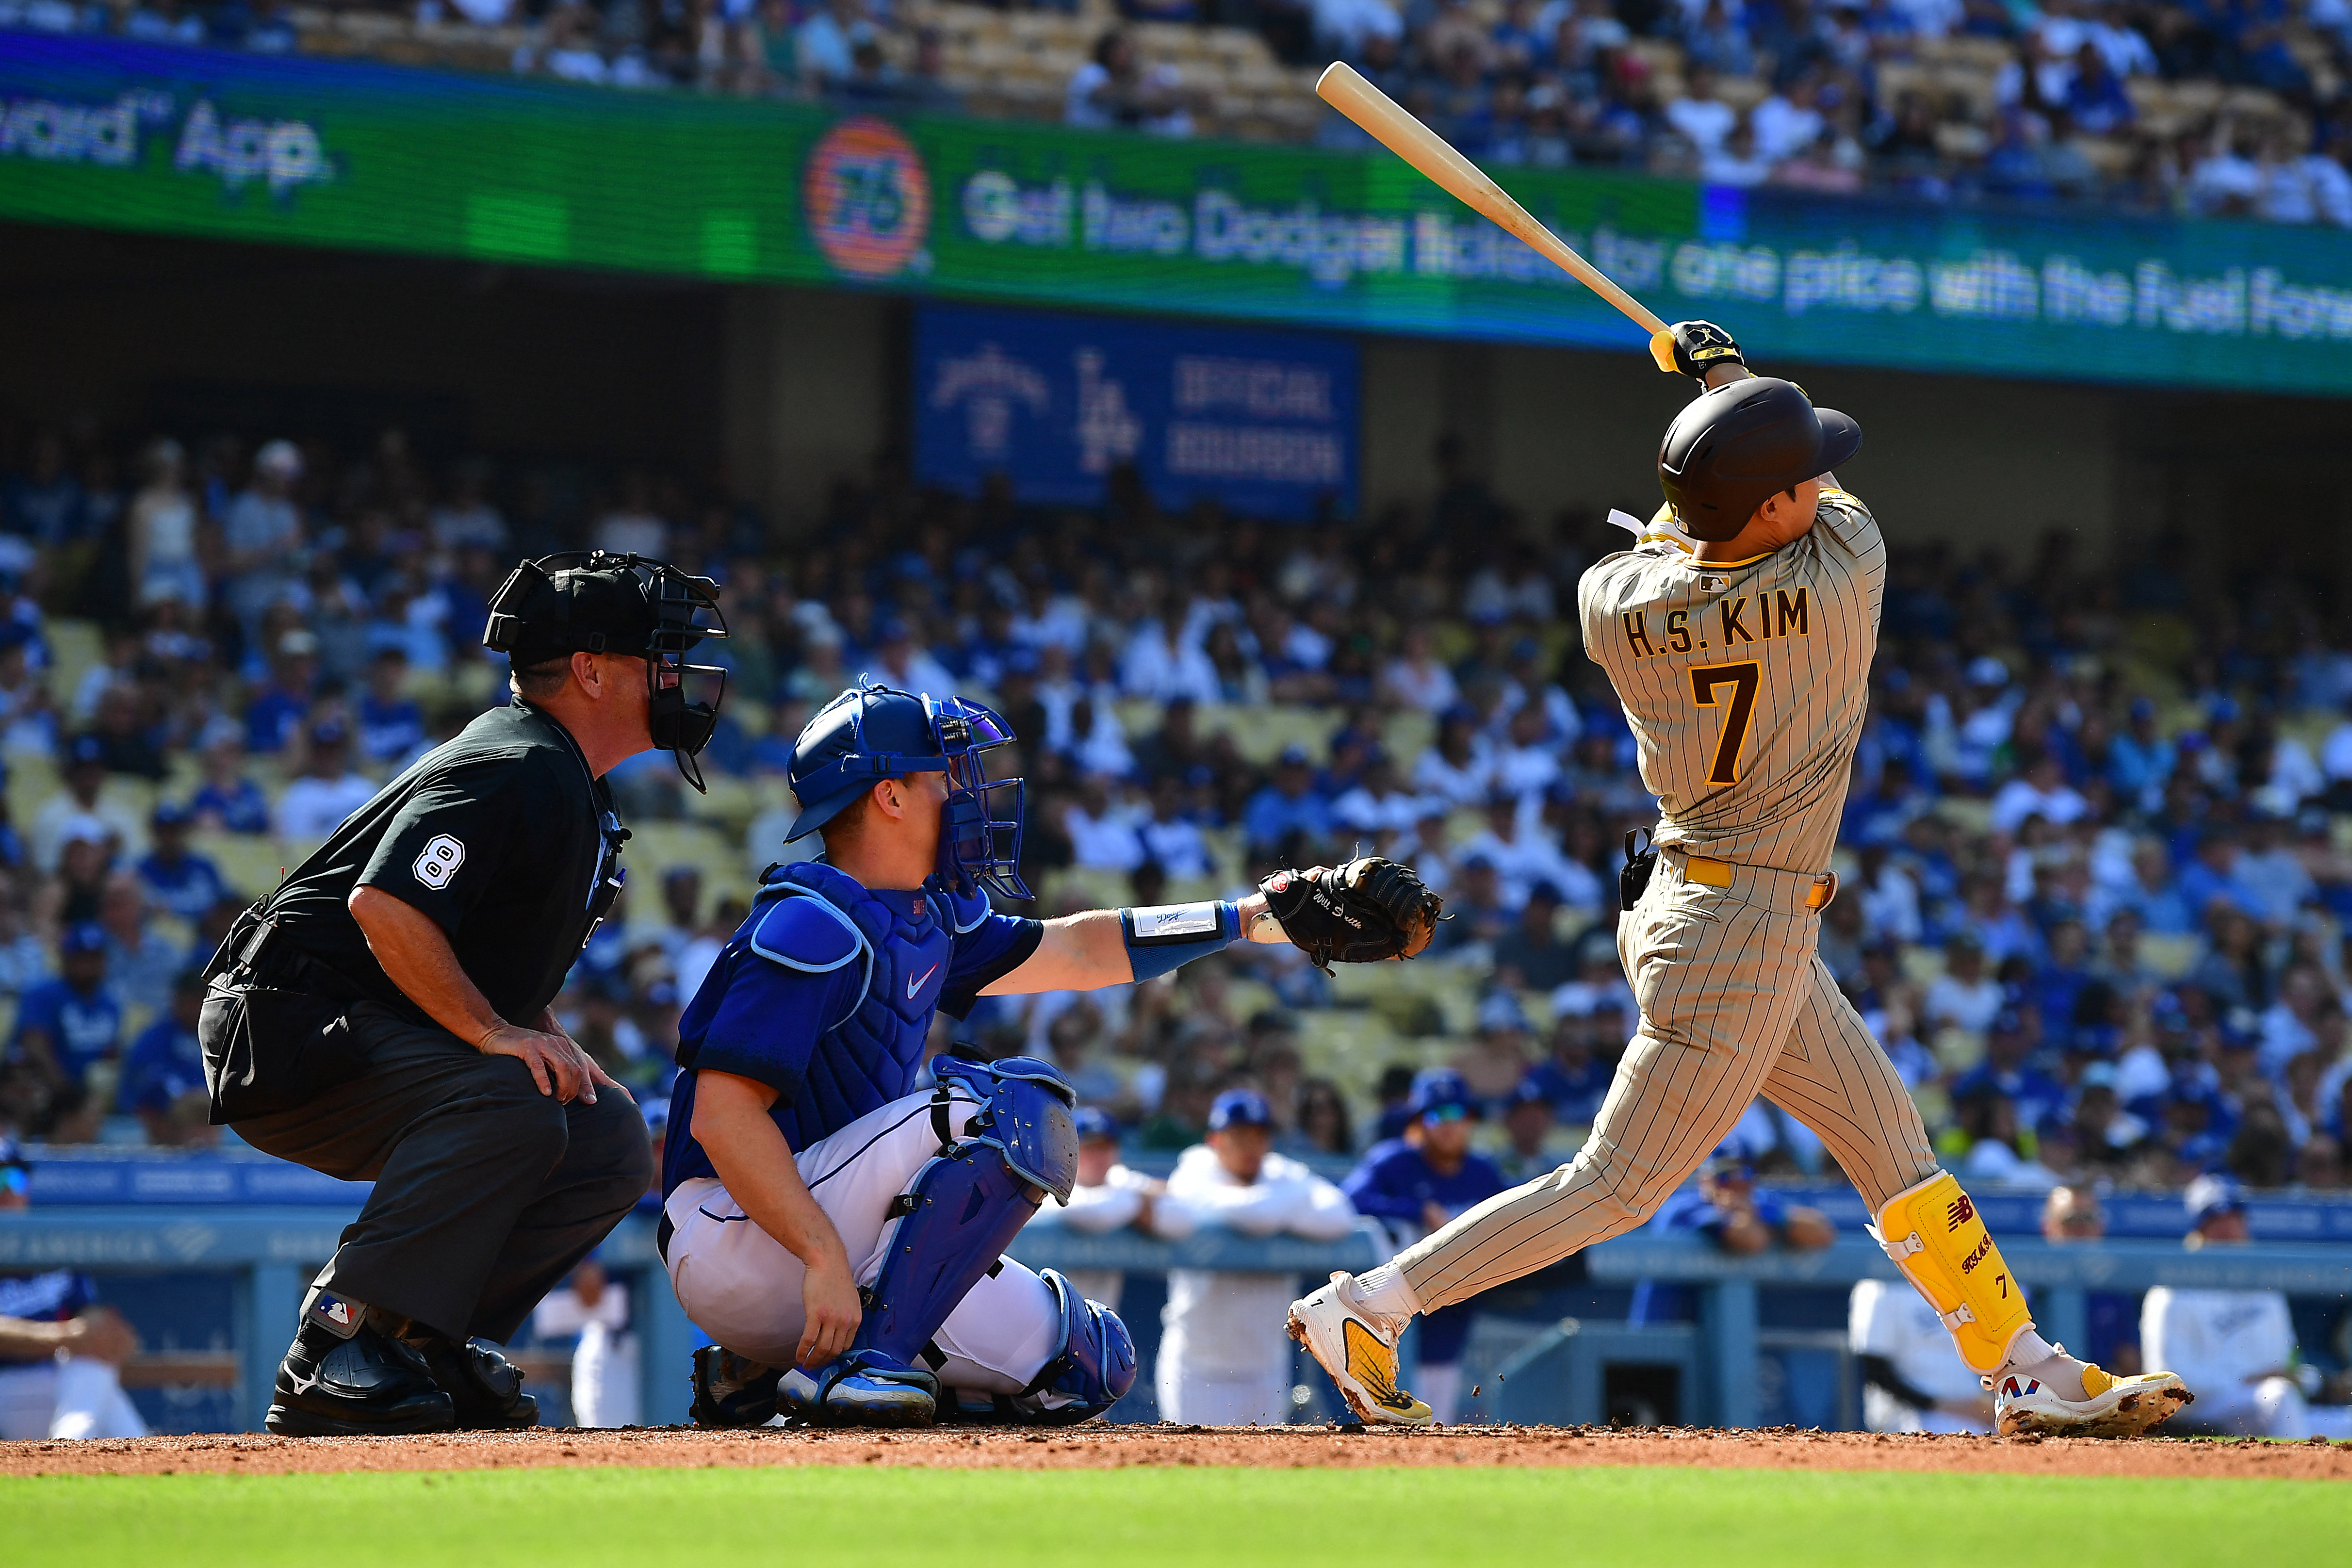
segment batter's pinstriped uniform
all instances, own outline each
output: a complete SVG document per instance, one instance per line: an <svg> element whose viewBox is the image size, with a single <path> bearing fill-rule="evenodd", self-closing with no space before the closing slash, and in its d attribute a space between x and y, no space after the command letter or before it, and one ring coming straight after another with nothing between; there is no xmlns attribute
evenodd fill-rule
<svg viewBox="0 0 2352 1568"><path fill-rule="evenodd" d="M1829 868L1864 710L1885 583L1885 546L1875 520L1855 497L1829 489L1808 534L1768 555L1733 563L1699 563L1679 542L1656 534L1589 569L1578 589L1586 651L1609 672L1638 742L1641 775L1662 803L1659 868L1636 908L1620 919L1618 946L1643 1015L1587 1142L1572 1163L1472 1209L1396 1259L1425 1312L1462 1300L1640 1225L1725 1136L1759 1092L1817 1132L1872 1208L1935 1173L1937 1163L1903 1082L1815 953L1820 911L1808 906L1818 877Z"/></svg>

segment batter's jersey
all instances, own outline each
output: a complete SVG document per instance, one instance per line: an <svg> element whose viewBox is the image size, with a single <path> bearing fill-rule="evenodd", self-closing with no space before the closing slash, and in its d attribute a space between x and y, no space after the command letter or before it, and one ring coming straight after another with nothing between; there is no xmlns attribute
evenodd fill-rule
<svg viewBox="0 0 2352 1568"><path fill-rule="evenodd" d="M1827 869L1835 843L1853 757L1866 712L1868 668L1874 657L1884 590L1885 547L1873 514L1850 493L1827 489L1811 531L1777 551L1734 563L1703 563L1678 540L1654 531L1631 550L1605 557L1585 572L1578 589L1585 650L1610 676L1637 741L1641 777L1662 804L1657 842L1744 865L1808 873Z"/></svg>

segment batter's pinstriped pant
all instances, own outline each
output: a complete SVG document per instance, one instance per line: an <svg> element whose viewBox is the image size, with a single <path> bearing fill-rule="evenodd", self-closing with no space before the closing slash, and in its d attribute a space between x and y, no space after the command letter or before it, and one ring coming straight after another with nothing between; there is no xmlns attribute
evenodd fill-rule
<svg viewBox="0 0 2352 1568"><path fill-rule="evenodd" d="M1937 1158L1904 1083L1816 953L1819 913L1803 907L1812 877L1734 867L1729 888L1706 887L1685 879L1679 853L1664 854L1643 900L1620 921L1618 946L1643 1016L1586 1142L1573 1163L1477 1205L1396 1258L1425 1313L1470 1297L1641 1225L1715 1148L1759 1093L1814 1131L1875 1213L1885 1200L1936 1172Z"/></svg>

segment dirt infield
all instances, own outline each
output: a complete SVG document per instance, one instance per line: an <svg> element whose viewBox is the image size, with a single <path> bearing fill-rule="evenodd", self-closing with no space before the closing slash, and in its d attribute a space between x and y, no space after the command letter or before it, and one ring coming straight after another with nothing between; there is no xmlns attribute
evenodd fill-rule
<svg viewBox="0 0 2352 1568"><path fill-rule="evenodd" d="M2002 1442L1981 1438L1829 1434L1788 1428L1760 1431L1471 1426L1421 1433L1368 1432L1351 1427L1207 1428L1167 1425L1036 1431L949 1429L904 1434L812 1432L775 1429L719 1435L678 1428L479 1434L404 1438L286 1439L259 1435L0 1443L0 1476L216 1473L269 1474L613 1466L666 1468L886 1465L962 1468L1105 1468L1132 1466L1240 1466L1260 1468L1647 1466L2173 1478L2223 1477L2352 1481L2352 1444L2286 1444L2190 1440Z"/></svg>

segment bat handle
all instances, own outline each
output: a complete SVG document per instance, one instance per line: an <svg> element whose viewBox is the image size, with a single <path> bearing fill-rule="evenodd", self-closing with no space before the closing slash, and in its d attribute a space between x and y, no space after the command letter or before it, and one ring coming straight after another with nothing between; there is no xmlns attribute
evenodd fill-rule
<svg viewBox="0 0 2352 1568"><path fill-rule="evenodd" d="M1652 334L1649 344L1652 357L1661 370L1668 374L1680 374L1675 360L1675 342L1671 328L1661 327Z"/></svg>

